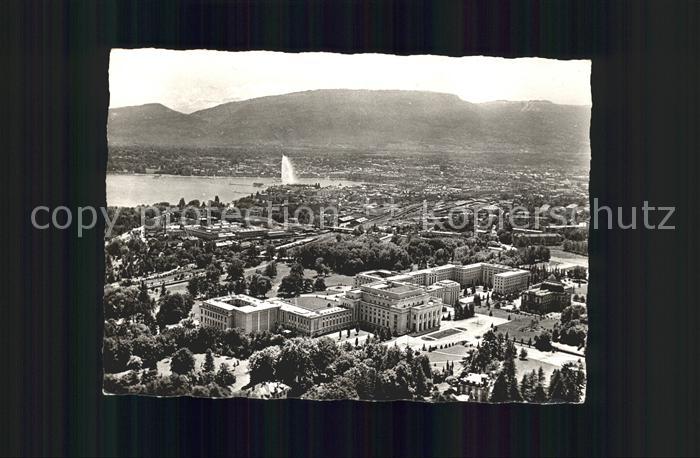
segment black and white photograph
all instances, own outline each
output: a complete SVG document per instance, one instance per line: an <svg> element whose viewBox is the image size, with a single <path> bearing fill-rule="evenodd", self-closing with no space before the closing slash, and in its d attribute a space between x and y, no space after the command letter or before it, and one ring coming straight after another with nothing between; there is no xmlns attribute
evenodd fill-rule
<svg viewBox="0 0 700 458"><path fill-rule="evenodd" d="M104 394L279 399L563 404L585 402L587 325L591 93L589 60L411 55L207 51L203 50L113 49L109 61L108 151L104 248Z"/></svg>
<svg viewBox="0 0 700 458"><path fill-rule="evenodd" d="M2 331L3 375L0 456L141 457L557 457L700 456L700 342L698 335L700 117L700 1L491 0L435 1L165 0L77 2L5 2L3 36L3 213Z"/></svg>

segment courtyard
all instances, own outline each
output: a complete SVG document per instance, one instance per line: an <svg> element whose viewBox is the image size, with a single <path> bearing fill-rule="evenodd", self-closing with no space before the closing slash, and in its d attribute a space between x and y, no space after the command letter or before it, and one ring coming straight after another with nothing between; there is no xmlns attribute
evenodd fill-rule
<svg viewBox="0 0 700 458"><path fill-rule="evenodd" d="M395 343L401 347L410 347L416 350L421 350L423 345L430 346L439 346L459 343L464 342L476 344L483 334L487 332L493 326L498 326L508 321L507 319L495 316L491 317L487 315L477 314L476 316L467 319L455 321L442 321L440 324L440 330L426 335L416 336L404 335L387 341L388 346Z"/></svg>

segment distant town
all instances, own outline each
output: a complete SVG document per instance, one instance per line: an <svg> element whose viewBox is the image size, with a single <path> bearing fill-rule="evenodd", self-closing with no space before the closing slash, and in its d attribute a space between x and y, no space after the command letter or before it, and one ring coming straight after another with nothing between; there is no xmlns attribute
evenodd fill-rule
<svg viewBox="0 0 700 458"><path fill-rule="evenodd" d="M327 155L291 152L286 160L276 153L252 154L180 154L174 161L158 159L157 150L139 151L139 160L134 160L135 148L112 148L108 168L111 173L144 173L167 180L169 175L279 177L279 184L253 183L259 190L229 203L214 195L206 202L183 196L172 202L143 202L144 206L109 210L118 219L105 241L105 292L104 391L109 393L275 398L508 402L582 402L585 396L585 352L587 335L588 163L555 156L545 163L526 155L504 161L495 154L465 156L441 154L429 161L419 154L357 154L342 151ZM359 183L349 186L295 183L296 178L345 178Z"/></svg>

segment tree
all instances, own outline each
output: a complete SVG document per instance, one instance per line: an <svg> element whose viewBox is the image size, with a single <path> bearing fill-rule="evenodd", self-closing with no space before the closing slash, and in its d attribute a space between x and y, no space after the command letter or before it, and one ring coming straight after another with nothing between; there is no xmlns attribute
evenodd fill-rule
<svg viewBox="0 0 700 458"><path fill-rule="evenodd" d="M302 292L304 293L308 293L314 291L314 282L313 280L309 278L305 278L302 282Z"/></svg>
<svg viewBox="0 0 700 458"><path fill-rule="evenodd" d="M533 397L534 389L534 385L536 377L533 369L533 372L524 374L521 380L520 387L520 392L523 400L527 402L531 402Z"/></svg>
<svg viewBox="0 0 700 458"><path fill-rule="evenodd" d="M284 297L292 297L299 296L304 290L304 281L303 277L294 274L290 274L282 278L278 291L279 294Z"/></svg>
<svg viewBox="0 0 700 458"><path fill-rule="evenodd" d="M188 296L184 296L178 293L174 293L161 297L158 302L159 306L159 310L156 316L156 322L161 329L165 328L166 325L178 323L181 320L187 317L191 310L193 303L192 299Z"/></svg>
<svg viewBox="0 0 700 458"><path fill-rule="evenodd" d="M273 259L275 254L275 247L271 243L267 243L264 248L264 250L265 258L269 261Z"/></svg>
<svg viewBox="0 0 700 458"><path fill-rule="evenodd" d="M304 392L312 385L315 368L311 358L311 352L309 346L312 342L299 339L292 339L286 341L281 350L275 369L275 378L290 386L294 392Z"/></svg>
<svg viewBox="0 0 700 458"><path fill-rule="evenodd" d="M517 382L515 365L513 356L509 355L504 361L503 366L494 383L490 397L490 402L522 402L522 397L518 389L518 382Z"/></svg>
<svg viewBox="0 0 700 458"><path fill-rule="evenodd" d="M585 371L581 362L576 363L570 362L564 364L560 369L555 369L550 379L548 396L550 402L569 402L576 403L581 402L586 379Z"/></svg>
<svg viewBox="0 0 700 458"><path fill-rule="evenodd" d="M314 265L314 269L316 270L318 276L322 276L326 275L329 269L328 268L324 263L325 262L323 257L318 257L315 261Z"/></svg>
<svg viewBox="0 0 700 458"><path fill-rule="evenodd" d="M185 375L191 373L194 369L195 364L195 360L193 355L191 351L187 348L181 348L175 352L171 359L170 367L172 372L176 374Z"/></svg>
<svg viewBox="0 0 700 458"><path fill-rule="evenodd" d="M304 268L302 264L297 262L293 264L290 270L290 275L295 275L299 277L303 277L304 275Z"/></svg>
<svg viewBox="0 0 700 458"><path fill-rule="evenodd" d="M486 372L489 368L494 366L495 362L504 358L504 348L501 335L500 339L492 330L488 330L484 335L479 345L474 353L464 363L469 372L480 373Z"/></svg>
<svg viewBox="0 0 700 458"><path fill-rule="evenodd" d="M314 291L325 291L326 289L326 285L324 280L322 277L318 277L314 282L313 287Z"/></svg>
<svg viewBox="0 0 700 458"><path fill-rule="evenodd" d="M151 303L151 299L148 292L148 288L145 282L143 281L142 281L139 286L139 291L137 299L140 302L147 305Z"/></svg>
<svg viewBox="0 0 700 458"><path fill-rule="evenodd" d="M471 304L468 304L464 313L463 318L471 318L475 316L475 308L474 303L469 303Z"/></svg>
<svg viewBox="0 0 700 458"><path fill-rule="evenodd" d="M131 346L128 341L116 338L105 338L103 344L103 363L105 372L110 373L121 372L126 370L128 362L131 357Z"/></svg>
<svg viewBox="0 0 700 458"><path fill-rule="evenodd" d="M566 345L570 345L578 347L582 347L585 343L588 331L587 318L583 317L584 321L577 319L573 319L562 324L558 323L555 325L554 332L552 339L560 342Z"/></svg>
<svg viewBox="0 0 700 458"><path fill-rule="evenodd" d="M195 276L188 282L187 289L188 293L193 297L197 298L200 292L200 281L199 277Z"/></svg>
<svg viewBox="0 0 700 458"><path fill-rule="evenodd" d="M245 272L244 267L244 263L238 258L234 258L228 262L226 272L227 270L227 280L230 282L234 282L244 277Z"/></svg>
<svg viewBox="0 0 700 458"><path fill-rule="evenodd" d="M562 311L560 320L563 325L570 321L575 320L580 320L582 316L586 315L586 307L582 305L575 304L566 307ZM577 297L575 294L574 296L576 299Z"/></svg>
<svg viewBox="0 0 700 458"><path fill-rule="evenodd" d="M255 384L268 381L273 381L275 376L275 370L280 354L280 349L277 347L268 347L253 354L249 359L250 383Z"/></svg>
<svg viewBox="0 0 700 458"><path fill-rule="evenodd" d="M105 319L113 319L128 318L134 314L138 303L137 292L132 289L118 288L105 293L103 300Z"/></svg>
<svg viewBox="0 0 700 458"><path fill-rule="evenodd" d="M248 286L246 280L243 278L241 278L232 283L231 288L235 295L236 294L245 294L247 290Z"/></svg>
<svg viewBox="0 0 700 458"><path fill-rule="evenodd" d="M330 367L341 355L341 350L329 337L322 337L315 341L305 342L304 343L309 353L311 361L314 367L314 373L320 378L324 378L328 373Z"/></svg>
<svg viewBox="0 0 700 458"><path fill-rule="evenodd" d="M254 266L258 265L260 261L258 258L258 251L256 245L252 244L242 252L244 262L245 262L246 266Z"/></svg>
<svg viewBox="0 0 700 458"><path fill-rule="evenodd" d="M528 354L527 350L525 348L521 348L520 354L519 357L522 361L527 360Z"/></svg>
<svg viewBox="0 0 700 458"><path fill-rule="evenodd" d="M118 238L113 238L108 244L105 249L110 256L116 257L121 256L126 249L122 241Z"/></svg>
<svg viewBox="0 0 700 458"><path fill-rule="evenodd" d="M315 386L303 395L301 399L334 400L357 399L360 397L359 396L351 381L344 377L337 377L331 382L325 383Z"/></svg>
<svg viewBox="0 0 700 458"><path fill-rule="evenodd" d="M140 335L131 341L132 353L141 358L143 368L156 368L157 361L164 356L162 346L160 342L157 338L150 335Z"/></svg>
<svg viewBox="0 0 700 458"><path fill-rule="evenodd" d="M552 349L551 341L552 339L551 333L548 331L544 331L536 336L534 340L534 347L541 351L551 351Z"/></svg>
<svg viewBox="0 0 700 458"><path fill-rule="evenodd" d="M544 403L548 401L547 394L544 387L542 383L538 383L535 387L531 402L538 403Z"/></svg>
<svg viewBox="0 0 700 458"><path fill-rule="evenodd" d="M235 375L230 371L228 364L222 362L218 371L215 376L214 380L218 385L223 386L229 386L235 383L236 379Z"/></svg>
<svg viewBox="0 0 700 458"><path fill-rule="evenodd" d="M205 273L205 277L209 285L218 285L221 277L223 273L221 268L217 262L211 262L206 268Z"/></svg>
<svg viewBox="0 0 700 458"><path fill-rule="evenodd" d="M210 348L206 350L205 360L203 366L203 371L209 373L213 373L215 370L215 364L212 350Z"/></svg>
<svg viewBox="0 0 700 458"><path fill-rule="evenodd" d="M269 277L261 275L256 273L251 276L249 282L249 286L248 286L250 295L256 297L261 297L265 296L272 286L271 280Z"/></svg>
<svg viewBox="0 0 700 458"><path fill-rule="evenodd" d="M270 277L268 278L273 278L277 276L277 266L276 262L272 261L270 262L269 262L265 268L264 272L265 276Z"/></svg>
<svg viewBox="0 0 700 458"><path fill-rule="evenodd" d="M536 377L533 381L535 385L534 386L534 390L532 396L532 402L541 403L547 402L548 398L547 393L544 388L545 377L544 372L540 365Z"/></svg>

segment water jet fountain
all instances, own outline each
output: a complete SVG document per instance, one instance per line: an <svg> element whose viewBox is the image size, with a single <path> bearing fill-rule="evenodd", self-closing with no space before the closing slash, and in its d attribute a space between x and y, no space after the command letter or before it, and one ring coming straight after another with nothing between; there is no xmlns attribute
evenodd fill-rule
<svg viewBox="0 0 700 458"><path fill-rule="evenodd" d="M283 154L281 164L281 178L282 184L294 184L298 181L292 164L288 157Z"/></svg>

